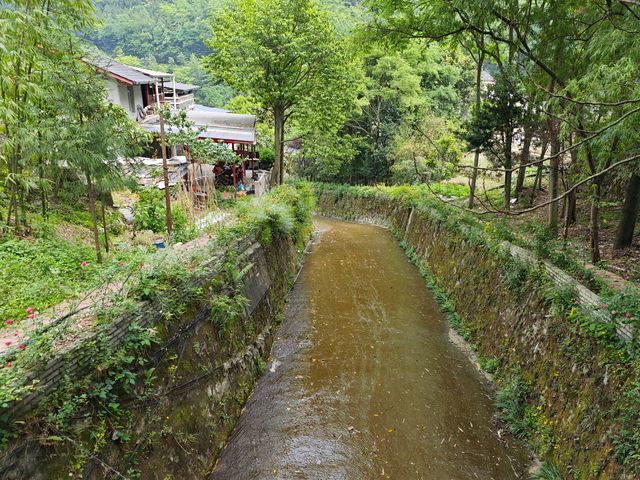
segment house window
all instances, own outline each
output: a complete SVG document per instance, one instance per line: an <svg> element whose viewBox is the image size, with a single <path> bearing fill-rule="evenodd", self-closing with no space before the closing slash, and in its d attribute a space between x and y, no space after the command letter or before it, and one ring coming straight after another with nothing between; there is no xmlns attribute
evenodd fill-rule
<svg viewBox="0 0 640 480"><path fill-rule="evenodd" d="M135 103L134 90L133 86L128 86L127 89L128 94L129 108L131 112L135 112Z"/></svg>

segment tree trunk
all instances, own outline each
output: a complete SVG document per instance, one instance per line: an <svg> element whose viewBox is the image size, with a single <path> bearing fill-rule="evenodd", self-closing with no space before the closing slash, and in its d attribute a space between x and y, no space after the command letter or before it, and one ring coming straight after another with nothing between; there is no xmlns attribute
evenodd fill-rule
<svg viewBox="0 0 640 480"><path fill-rule="evenodd" d="M13 212L13 209L16 203L16 188L14 184L12 182L11 187L11 192L9 204L7 210L7 218L6 222L7 226L10 226Z"/></svg>
<svg viewBox="0 0 640 480"><path fill-rule="evenodd" d="M573 189L565 198L565 205L564 214L565 212L564 225L563 237L565 244L568 237L569 228L576 220L576 193Z"/></svg>
<svg viewBox="0 0 640 480"><path fill-rule="evenodd" d="M105 203L103 198L101 201L101 213L102 219L103 233L105 245L105 250L108 254L109 250L109 246L108 235L106 220Z"/></svg>
<svg viewBox="0 0 640 480"><path fill-rule="evenodd" d="M274 142L275 158L271 176L271 186L282 184L284 176L283 140L284 124L284 110L280 107L274 107L273 113L274 115Z"/></svg>
<svg viewBox="0 0 640 480"><path fill-rule="evenodd" d="M512 150L513 136L513 132L507 132L505 140L505 166L504 189L504 203L505 209L509 209L510 207L512 180L513 173L511 169L513 168L513 157Z"/></svg>
<svg viewBox="0 0 640 480"><path fill-rule="evenodd" d="M576 191L572 190L567 196L567 205L565 218L569 225L575 224L577 217L577 206L576 199L577 201Z"/></svg>
<svg viewBox="0 0 640 480"><path fill-rule="evenodd" d="M529 206L533 206L535 195L537 190L542 191L543 164L543 159L545 158L548 147L548 142L546 136L542 143L538 166L530 199Z"/></svg>
<svg viewBox="0 0 640 480"><path fill-rule="evenodd" d="M19 200L20 210L19 209L20 215L20 222L25 228L27 224L26 211L25 192L23 188L22 187L20 190Z"/></svg>
<svg viewBox="0 0 640 480"><path fill-rule="evenodd" d="M640 175L634 174L631 178L627 187L623 207L621 213L616 235L614 242L614 249L620 249L631 246L636 225L638 214L640 207Z"/></svg>
<svg viewBox="0 0 640 480"><path fill-rule="evenodd" d="M478 172L480 148L475 148L474 155L473 168L470 180L470 192L468 202L468 208L473 210L474 206L475 194ZM484 52L480 51L476 67L475 103L476 111L480 110L481 101L482 71L484 59Z"/></svg>
<svg viewBox="0 0 640 480"><path fill-rule="evenodd" d="M46 221L48 217L47 206L47 199L45 183L44 168L41 163L39 170L40 186L40 192L41 208L43 217ZM45 161L41 157L41 162Z"/></svg>
<svg viewBox="0 0 640 480"><path fill-rule="evenodd" d="M549 129L551 148L551 153L549 177L549 200L556 198L559 193L559 168L560 164L559 153L561 148L561 144L559 136L559 126L557 120L551 120ZM548 216L548 229L553 238L557 237L558 231L558 200L549 203Z"/></svg>
<svg viewBox="0 0 640 480"><path fill-rule="evenodd" d="M102 256L101 252L99 235L97 218L95 201L93 188L90 175L87 173L85 173L86 176L88 193L89 207L92 218L92 227L96 252L97 263L102 263Z"/></svg>
<svg viewBox="0 0 640 480"><path fill-rule="evenodd" d="M601 260L599 245L599 203L601 195L601 191L602 177L598 177L593 181L594 189L591 205L590 216L590 223L589 227L590 233L590 240L591 262L595 264Z"/></svg>
<svg viewBox="0 0 640 480"><path fill-rule="evenodd" d="M517 178L515 192L516 197L520 199L522 192L524 188L524 184L526 173L526 164L528 164L530 160L530 150L532 139L532 133L533 133L531 128L525 128L524 133L523 146L522 151L520 157L520 165Z"/></svg>
<svg viewBox="0 0 640 480"><path fill-rule="evenodd" d="M285 122L283 117L282 124L280 130L280 146L279 150L280 156L280 181L279 179L280 185L284 183L285 170L284 157L284 126Z"/></svg>
<svg viewBox="0 0 640 480"><path fill-rule="evenodd" d="M569 226L576 222L577 215L576 206L576 191L571 189L571 185L567 175L562 175L563 179L563 187L565 192L568 191L570 192L565 196L563 209L565 216L565 237L567 234ZM578 150L575 148L570 151L571 159L571 165L577 165L578 159Z"/></svg>

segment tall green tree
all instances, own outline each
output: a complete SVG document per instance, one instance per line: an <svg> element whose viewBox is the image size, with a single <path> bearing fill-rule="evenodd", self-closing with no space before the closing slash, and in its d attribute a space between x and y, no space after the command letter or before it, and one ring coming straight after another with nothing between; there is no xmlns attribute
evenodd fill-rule
<svg viewBox="0 0 640 480"><path fill-rule="evenodd" d="M63 61L69 54L63 46L74 38L74 32L91 25L93 12L90 0L61 0L53 2L45 0L6 0L0 8L0 135L2 139L2 148L0 152L0 175L3 181L2 187L6 197L6 225L13 223L15 229L26 223L25 204L29 193L39 187L44 190L43 165L51 139L56 136L56 127L43 121L47 114L48 104L54 96L55 84L48 73L49 69Z"/></svg>
<svg viewBox="0 0 640 480"><path fill-rule="evenodd" d="M237 0L212 17L213 36L207 43L213 52L207 60L213 74L223 79L228 85L252 97L272 114L274 127L275 160L271 182L282 183L284 176L284 153L285 129L290 120L305 125L309 131L325 128L331 130L342 124L352 105L356 89L353 80L354 57L348 42L338 36L326 10L313 0Z"/></svg>
<svg viewBox="0 0 640 480"><path fill-rule="evenodd" d="M479 109L474 109L472 118L468 125L468 138L471 148L475 150L482 147L492 161L504 170L504 205L506 209L510 208L513 158L513 133L522 123L522 113L523 96L514 83L507 80L500 74L485 100L481 102Z"/></svg>
<svg viewBox="0 0 640 480"><path fill-rule="evenodd" d="M60 125L54 151L60 161L86 184L87 190L88 207L91 214L95 249L98 263L102 263L102 257L96 204L96 200L114 188L126 185L125 172L133 167L133 159L144 139L145 135L126 114L122 107L108 103L105 85L102 78L93 68L79 60L80 46L69 47L69 52L77 52L56 67L52 75L56 85L55 97L52 101L58 114L65 118L64 124ZM105 233L105 244L108 244Z"/></svg>

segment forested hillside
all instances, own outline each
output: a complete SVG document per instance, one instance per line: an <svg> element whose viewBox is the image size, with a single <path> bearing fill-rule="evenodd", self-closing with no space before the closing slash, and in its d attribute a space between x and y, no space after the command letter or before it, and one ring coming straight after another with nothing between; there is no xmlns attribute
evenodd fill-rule
<svg viewBox="0 0 640 480"><path fill-rule="evenodd" d="M126 54L142 59L154 59L160 63L173 63L184 64L191 55L201 56L209 53L202 40L208 32L207 19L210 10L215 3L209 0L98 0L95 5L98 15L104 24L88 36L100 49L110 54Z"/></svg>
<svg viewBox="0 0 640 480"><path fill-rule="evenodd" d="M223 6L225 0L96 0L94 7L99 21L95 28L84 33L84 37L105 53L128 64L175 73L178 81L199 85L203 88L196 93L197 99L204 104L222 108L236 93L207 72L202 66L202 58L210 53L204 42L211 34L210 14ZM361 16L361 8L338 0L330 0L325 3L332 11L337 26L344 31L350 31Z"/></svg>

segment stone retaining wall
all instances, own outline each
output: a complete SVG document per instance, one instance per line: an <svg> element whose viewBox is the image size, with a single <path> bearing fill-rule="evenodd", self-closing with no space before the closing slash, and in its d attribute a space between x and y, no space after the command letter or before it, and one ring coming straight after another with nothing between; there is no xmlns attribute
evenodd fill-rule
<svg viewBox="0 0 640 480"><path fill-rule="evenodd" d="M255 237L242 239L232 246L237 281L241 281L240 294L248 300L240 319L225 326L224 331L212 322L210 300L217 296L237 294L220 286L229 252L218 252L207 261L206 275L197 277L197 286L204 289L205 295L187 307L187 311L178 318L168 320L158 304L141 303L136 313L114 320L104 332L88 337L47 363L45 368L32 374L39 382L36 390L12 407L11 415L24 421L26 427L1 455L0 479L109 478L202 478L211 468L239 414L262 362L268 354L276 321L285 299L291 275L295 272L298 253L290 238L275 232L270 243L263 246ZM109 425L89 411L75 421L88 432L79 438L60 434L43 425L40 417L55 410L56 395L70 384L91 375L93 348L98 342L106 342L115 349L124 341L133 323L143 327L153 327L159 330L160 344L149 348L139 370L154 368L153 385L137 383L130 394L121 393L125 424ZM118 436L121 430L130 439L123 443ZM104 444L96 443L95 437L108 439ZM78 394L87 392L78 387Z"/></svg>

